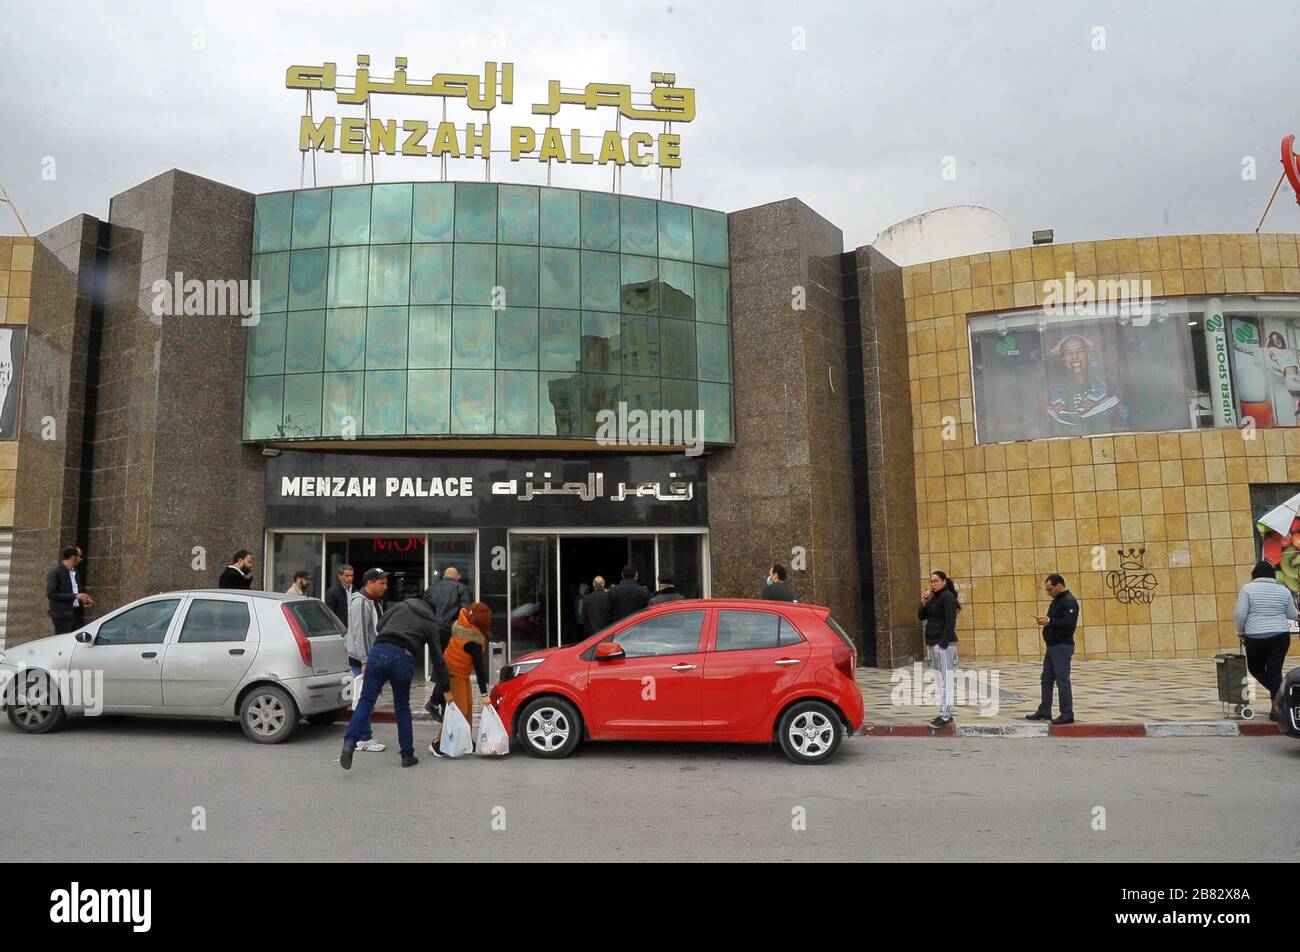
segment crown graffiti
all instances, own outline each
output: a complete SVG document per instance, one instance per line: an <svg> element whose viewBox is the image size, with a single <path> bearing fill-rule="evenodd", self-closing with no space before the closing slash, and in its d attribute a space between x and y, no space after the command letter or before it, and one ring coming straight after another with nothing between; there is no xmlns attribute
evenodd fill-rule
<svg viewBox="0 0 1300 952"><path fill-rule="evenodd" d="M1126 550L1122 548L1117 550L1117 553L1120 557L1120 564L1123 569L1130 570L1139 570L1144 568L1144 563L1145 547L1140 548L1130 547Z"/></svg>

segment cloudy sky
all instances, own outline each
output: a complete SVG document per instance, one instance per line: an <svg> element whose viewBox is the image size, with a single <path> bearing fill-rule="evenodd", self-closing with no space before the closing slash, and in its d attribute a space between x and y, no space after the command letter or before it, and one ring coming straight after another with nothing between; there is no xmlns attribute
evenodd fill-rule
<svg viewBox="0 0 1300 952"><path fill-rule="evenodd" d="M376 73L390 74L393 56L407 56L412 80L439 72L480 72L486 59L515 63L515 105L493 113L494 147L505 148L509 124L545 125L528 107L546 98L547 81L628 83L647 89L650 71L671 71L697 94L697 119L681 129L683 166L674 179L674 199L729 211L795 196L843 228L847 248L870 242L883 227L924 210L963 202L988 206L1009 219L1015 245L1028 244L1031 228L1054 227L1058 242L1124 236L1253 230L1280 174L1279 140L1300 128L1300 7L1284 4L1201 2L818 2L644 2L414 3L261 2L81 3L54 0L4 0L0 49L7 89L0 103L0 178L34 234L81 212L105 216L110 196L174 166L258 193L299 186L297 126L303 95L283 88L286 66L333 61L351 71L357 53L369 53ZM378 181L438 178L434 159L384 157L375 165ZM376 101L376 117L434 118L432 100L389 96ZM554 183L601 190L611 186L609 169L571 166L555 172ZM1265 230L1300 232L1300 209L1284 184ZM543 165L493 160L494 181L544 182ZM569 106L556 124L592 131L613 126L607 114ZM335 154L317 162L319 184L339 184L351 172ZM656 195L660 182L628 170L621 185L626 193ZM482 181L482 162L459 162L449 177ZM315 103L315 116L359 114L322 97ZM18 232L9 210L0 206L0 233ZM462 107L453 120L478 119Z"/></svg>

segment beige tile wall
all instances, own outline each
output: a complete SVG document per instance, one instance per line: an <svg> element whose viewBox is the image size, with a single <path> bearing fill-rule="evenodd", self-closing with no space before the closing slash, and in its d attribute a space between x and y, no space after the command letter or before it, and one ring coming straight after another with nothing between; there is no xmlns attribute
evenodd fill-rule
<svg viewBox="0 0 1300 952"><path fill-rule="evenodd" d="M1042 642L1033 618L1046 610L1041 577L1059 570L1083 605L1077 658L1207 657L1237 644L1232 618L1237 589L1248 577L1255 555L1249 493L1250 483L1300 482L1300 428L1258 432L1253 442L1230 430L1071 438L978 446L975 441L967 315L1042 304L1046 281L1074 272L1077 278L1149 280L1153 296L1225 293L1300 293L1297 239L1294 235L1208 235L1087 242L989 253L907 267L904 276L913 416L921 571L941 569L953 576L966 595L959 628L964 661L1038 658ZM1102 546L1113 570L1119 547L1146 547L1145 568L1156 576L1155 598L1151 605L1121 604L1105 586L1105 572L1094 568L1094 546ZM944 417L958 421L956 440L942 440Z"/></svg>
<svg viewBox="0 0 1300 952"><path fill-rule="evenodd" d="M33 257L35 242L33 238L0 236L0 325L26 325L28 318ZM16 469L17 465L17 440L0 441L0 527L7 528L13 526Z"/></svg>

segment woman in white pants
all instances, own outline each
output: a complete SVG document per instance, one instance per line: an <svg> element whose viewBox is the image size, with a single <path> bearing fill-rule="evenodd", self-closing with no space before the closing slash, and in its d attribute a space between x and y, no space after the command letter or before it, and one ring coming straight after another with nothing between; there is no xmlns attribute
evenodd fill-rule
<svg viewBox="0 0 1300 952"><path fill-rule="evenodd" d="M956 618L961 609L955 584L944 572L935 570L930 577L930 590L923 593L917 616L925 622L924 636L930 661L935 670L939 685L939 714L929 725L937 729L948 726L953 720L953 690L957 657Z"/></svg>

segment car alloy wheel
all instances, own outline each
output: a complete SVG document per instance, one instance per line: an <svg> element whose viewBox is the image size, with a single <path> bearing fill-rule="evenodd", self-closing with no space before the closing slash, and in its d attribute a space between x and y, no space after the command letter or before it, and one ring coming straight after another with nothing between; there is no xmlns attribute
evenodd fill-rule
<svg viewBox="0 0 1300 952"><path fill-rule="evenodd" d="M573 728L567 715L556 707L546 706L537 708L530 713L525 726L525 734L530 744L543 753L554 753L563 747L570 738Z"/></svg>
<svg viewBox="0 0 1300 952"><path fill-rule="evenodd" d="M240 722L246 736L258 743L277 743L283 741L294 732L298 722L298 713L292 698L282 689L272 686L263 686L255 689L243 700L240 712Z"/></svg>
<svg viewBox="0 0 1300 952"><path fill-rule="evenodd" d="M830 750L835 736L834 724L825 714L816 710L808 710L801 713L791 720L788 735L791 745L801 756L812 759L822 756Z"/></svg>
<svg viewBox="0 0 1300 952"><path fill-rule="evenodd" d="M29 733L46 733L62 722L64 711L55 698L50 678L46 673L38 671L27 671L23 676L22 688L17 691L13 703L8 708L9 719L19 730Z"/></svg>

